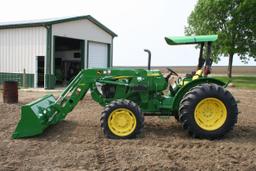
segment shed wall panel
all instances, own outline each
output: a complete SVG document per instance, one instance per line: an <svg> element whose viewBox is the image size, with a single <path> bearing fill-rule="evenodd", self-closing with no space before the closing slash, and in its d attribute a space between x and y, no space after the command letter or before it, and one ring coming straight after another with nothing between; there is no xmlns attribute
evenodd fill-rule
<svg viewBox="0 0 256 171"><path fill-rule="evenodd" d="M81 20L66 22L52 25L52 34L56 36L59 36L73 38L78 39L91 40L100 42L105 43L109 43L110 45L112 38L112 36L90 21L86 19L82 19L84 20Z"/></svg>
<svg viewBox="0 0 256 171"><path fill-rule="evenodd" d="M31 28L26 28L6 29L0 30L0 72L11 73L22 73L25 68L27 74L35 74L35 64L36 56L46 56L46 29L43 27L29 27Z"/></svg>

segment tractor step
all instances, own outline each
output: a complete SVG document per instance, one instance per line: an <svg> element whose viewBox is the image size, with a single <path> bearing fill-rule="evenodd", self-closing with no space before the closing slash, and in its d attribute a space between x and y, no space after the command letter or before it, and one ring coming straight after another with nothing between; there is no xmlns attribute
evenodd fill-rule
<svg viewBox="0 0 256 171"><path fill-rule="evenodd" d="M170 118L170 116L158 116L158 118L162 120L166 120Z"/></svg>

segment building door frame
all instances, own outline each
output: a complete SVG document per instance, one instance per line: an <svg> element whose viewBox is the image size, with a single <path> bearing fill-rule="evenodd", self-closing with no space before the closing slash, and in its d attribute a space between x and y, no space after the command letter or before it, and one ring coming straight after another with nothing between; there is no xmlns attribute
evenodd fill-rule
<svg viewBox="0 0 256 171"><path fill-rule="evenodd" d="M35 79L34 83L34 87L36 88L39 87L38 84L39 78L38 80L39 76L39 72L38 74L39 70L38 66L39 64L39 58L43 58L44 61L43 74L44 79L43 77L44 84L43 87L45 87L46 82L45 77L46 65L46 61L45 56L36 56L35 59L35 72L34 81Z"/></svg>

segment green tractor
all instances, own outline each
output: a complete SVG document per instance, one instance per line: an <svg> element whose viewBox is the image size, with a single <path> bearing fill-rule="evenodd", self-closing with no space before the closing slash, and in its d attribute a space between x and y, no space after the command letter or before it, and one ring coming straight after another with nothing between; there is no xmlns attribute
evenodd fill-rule
<svg viewBox="0 0 256 171"><path fill-rule="evenodd" d="M124 139L137 137L141 132L144 126L144 116L173 116L181 123L183 128L193 137L198 138L214 139L222 137L231 130L237 121L238 110L236 101L230 92L225 89L226 85L224 82L213 78L207 77L211 70L212 61L210 57L211 45L217 39L217 35L208 35L204 36L172 37L164 38L169 45L192 44L197 44L201 45L199 60L197 71L182 78L174 71L168 67L169 74L165 76L158 70L150 70L150 58L148 68L146 69L95 68L82 70L65 89L57 99L52 95L48 95L21 107L21 118L12 137L14 138L31 137L42 133L48 126L56 124L65 118L85 95L89 90L93 100L105 107L100 120L102 130L106 137L116 139ZM169 85L168 81L171 75L179 77L174 85ZM168 88L168 93L162 93ZM207 55L202 55L205 50ZM146 50L149 54L151 52Z"/></svg>

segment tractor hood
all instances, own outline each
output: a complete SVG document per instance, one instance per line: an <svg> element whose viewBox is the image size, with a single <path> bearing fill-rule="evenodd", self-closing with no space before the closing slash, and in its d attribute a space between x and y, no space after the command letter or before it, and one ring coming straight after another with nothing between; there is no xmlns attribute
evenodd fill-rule
<svg viewBox="0 0 256 171"><path fill-rule="evenodd" d="M217 40L218 36L219 35L202 35L198 36L182 36L176 37L178 36L165 37L165 39L167 43L167 44L172 45L190 44L196 44L206 42L212 42Z"/></svg>

